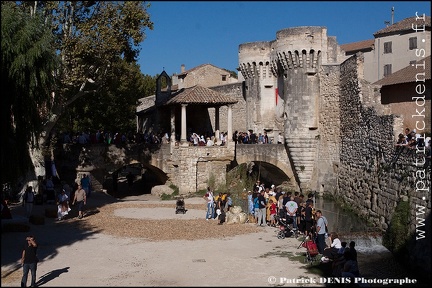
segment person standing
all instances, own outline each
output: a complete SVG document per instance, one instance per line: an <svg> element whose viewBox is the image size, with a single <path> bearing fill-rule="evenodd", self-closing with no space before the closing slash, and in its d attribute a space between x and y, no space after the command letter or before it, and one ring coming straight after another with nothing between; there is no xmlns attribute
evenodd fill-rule
<svg viewBox="0 0 432 288"><path fill-rule="evenodd" d="M127 178L128 186L128 190L130 193L134 182L135 176L130 172L129 172L126 177Z"/></svg>
<svg viewBox="0 0 432 288"><path fill-rule="evenodd" d="M86 197L90 197L91 189L91 180L88 174L83 174L83 176L81 180L80 181L81 186L84 190L86 193Z"/></svg>
<svg viewBox="0 0 432 288"><path fill-rule="evenodd" d="M258 196L258 206L259 204L258 217L257 226L266 226L266 201L264 195L265 191L263 188Z"/></svg>
<svg viewBox="0 0 432 288"><path fill-rule="evenodd" d="M213 218L214 210L214 199L213 192L212 192L210 187L207 187L207 191L203 198L207 201L207 208L206 219L207 221L212 218Z"/></svg>
<svg viewBox="0 0 432 288"><path fill-rule="evenodd" d="M46 200L46 204L55 203L55 199L56 197L54 188L54 184L52 180L52 176L49 176L46 180L45 186Z"/></svg>
<svg viewBox="0 0 432 288"><path fill-rule="evenodd" d="M32 212L35 195L32 186L28 186L24 194L23 199L23 206L25 206L26 213L26 217L28 218L30 217Z"/></svg>
<svg viewBox="0 0 432 288"><path fill-rule="evenodd" d="M320 254L323 254L324 250L326 246L325 238L326 230L326 225L328 225L326 218L323 216L321 210L317 210L316 213L317 221L316 225L317 239L317 247Z"/></svg>
<svg viewBox="0 0 432 288"><path fill-rule="evenodd" d="M72 204L73 206L76 202L78 205L78 219L82 219L83 215L83 207L86 203L86 193L85 191L80 184L78 184L78 188L75 192L74 199Z"/></svg>
<svg viewBox="0 0 432 288"><path fill-rule="evenodd" d="M293 229L297 230L297 214L298 206L296 202L295 203L294 198L295 197L291 196L290 199L285 205L286 210L287 214L287 218L293 219L292 220Z"/></svg>
<svg viewBox="0 0 432 288"><path fill-rule="evenodd" d="M31 287L36 287L36 274L38 258L37 257L37 248L38 246L34 236L29 236L25 238L27 242L22 252L21 263L23 267L23 275L21 281L21 287L27 287L27 281L29 270L31 273Z"/></svg>
<svg viewBox="0 0 432 288"><path fill-rule="evenodd" d="M305 234L311 238L309 239L313 239L313 229L314 225L313 212L313 201L306 201L305 214Z"/></svg>

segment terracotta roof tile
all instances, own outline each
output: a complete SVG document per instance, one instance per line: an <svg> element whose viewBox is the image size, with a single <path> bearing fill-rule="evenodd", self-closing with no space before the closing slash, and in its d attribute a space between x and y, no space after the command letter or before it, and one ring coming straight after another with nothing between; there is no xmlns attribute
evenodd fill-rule
<svg viewBox="0 0 432 288"><path fill-rule="evenodd" d="M222 105L233 104L238 102L238 100L228 96L222 94L208 88L197 85L189 88L184 88L175 93L170 100L166 103L167 105L174 104L192 104L212 106L215 105Z"/></svg>
<svg viewBox="0 0 432 288"><path fill-rule="evenodd" d="M408 83L416 81L416 74L423 71L423 66L417 66L417 70L414 65L410 65L389 75L377 81L373 84L385 86L397 84ZM431 79L431 56L421 59L415 63L420 64L426 63L424 70L425 74L425 79L427 80Z"/></svg>
<svg viewBox="0 0 432 288"><path fill-rule="evenodd" d="M226 70L228 69L220 68L212 64L202 64L200 65L185 71L178 74L179 76L184 75L185 75L199 69L208 65L212 66L218 69L224 70L228 73L226 74L230 74L230 71Z"/></svg>
<svg viewBox="0 0 432 288"><path fill-rule="evenodd" d="M368 49L372 50L374 46L374 39L368 39L370 40L365 40L357 42L349 43L341 45L340 44L341 49L345 51L346 52L355 52Z"/></svg>
<svg viewBox="0 0 432 288"><path fill-rule="evenodd" d="M431 18L430 16L426 16L424 21L420 19L416 20L416 19L415 15L414 17L410 17L398 22L393 24L374 33L375 38L384 34L390 34L396 32L400 32L409 30L415 32L413 29L412 25L416 23L418 27L421 27L421 25L425 24L425 27L429 27L430 28L425 30L431 30Z"/></svg>

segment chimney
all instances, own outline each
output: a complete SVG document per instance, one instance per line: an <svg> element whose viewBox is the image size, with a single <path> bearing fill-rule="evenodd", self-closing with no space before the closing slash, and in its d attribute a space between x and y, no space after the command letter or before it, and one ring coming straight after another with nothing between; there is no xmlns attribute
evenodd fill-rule
<svg viewBox="0 0 432 288"><path fill-rule="evenodd" d="M181 73L185 72L185 66L183 63L181 66Z"/></svg>

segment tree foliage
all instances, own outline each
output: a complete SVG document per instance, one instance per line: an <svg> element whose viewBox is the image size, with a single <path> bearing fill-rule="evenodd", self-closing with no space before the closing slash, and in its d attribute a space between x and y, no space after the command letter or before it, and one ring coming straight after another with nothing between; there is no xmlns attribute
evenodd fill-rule
<svg viewBox="0 0 432 288"><path fill-rule="evenodd" d="M1 154L1 183L9 182L25 173L31 164L28 156L28 145L37 146L37 139L43 128L42 122L46 119L49 110L52 106L51 92L56 92L55 78L53 74L57 69L59 63L58 58L53 47L54 39L49 26L39 15L28 16L14 5L14 2L1 2L1 54L2 60L1 71L3 96L1 102L1 123L3 136Z"/></svg>
<svg viewBox="0 0 432 288"><path fill-rule="evenodd" d="M44 142L62 114L73 106L72 111L82 112L79 110L95 112L89 105L94 104L104 110L102 115L111 116L111 121L115 118L110 113L121 108L125 114L131 111L129 105L141 97L145 90L143 80L138 80L140 74L135 63L139 52L139 45L145 38L145 29L154 29L147 10L149 4L143 1L22 1L20 2L1 2L2 14L2 83L9 83L7 99L2 100L2 121L2 127L5 134L14 136L9 139L10 145L2 150L2 172L6 162L3 157L13 164L17 159L11 155L28 154L28 149L20 146L32 139L35 144ZM79 107L73 103L85 95L86 107ZM106 102L111 103L111 107L102 107ZM55 63L55 58L59 58L59 64ZM110 100L102 100L107 96ZM95 114L89 114L91 119Z"/></svg>

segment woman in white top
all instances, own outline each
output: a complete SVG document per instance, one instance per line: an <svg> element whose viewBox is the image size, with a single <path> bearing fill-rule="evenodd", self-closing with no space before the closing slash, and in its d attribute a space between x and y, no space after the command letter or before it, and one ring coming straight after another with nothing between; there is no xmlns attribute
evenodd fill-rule
<svg viewBox="0 0 432 288"><path fill-rule="evenodd" d="M331 232L329 236L329 240L331 241L331 247L328 247L324 249L323 256L324 256L322 260L324 262L329 260L330 259L334 259L340 256L342 256L337 253L342 246L341 242L337 233L335 232Z"/></svg>

